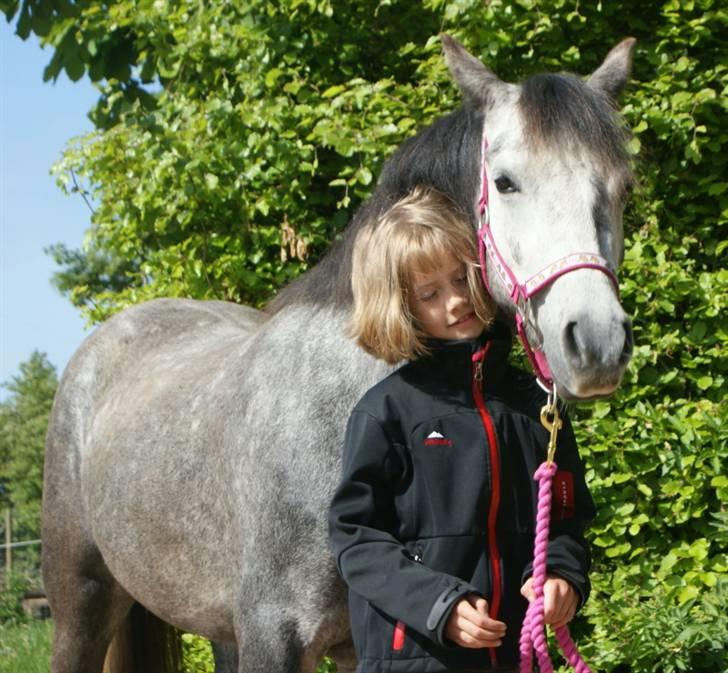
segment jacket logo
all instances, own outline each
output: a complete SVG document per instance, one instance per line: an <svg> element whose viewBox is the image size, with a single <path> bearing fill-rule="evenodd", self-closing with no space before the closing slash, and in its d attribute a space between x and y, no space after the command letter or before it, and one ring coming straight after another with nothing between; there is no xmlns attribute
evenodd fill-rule
<svg viewBox="0 0 728 673"><path fill-rule="evenodd" d="M424 441L424 446L453 446L452 440L447 439L440 433L436 431L432 431Z"/></svg>
<svg viewBox="0 0 728 673"><path fill-rule="evenodd" d="M552 495L553 501L552 518L555 520L563 520L573 518L575 514L574 485L574 478L572 472L558 471L554 478Z"/></svg>

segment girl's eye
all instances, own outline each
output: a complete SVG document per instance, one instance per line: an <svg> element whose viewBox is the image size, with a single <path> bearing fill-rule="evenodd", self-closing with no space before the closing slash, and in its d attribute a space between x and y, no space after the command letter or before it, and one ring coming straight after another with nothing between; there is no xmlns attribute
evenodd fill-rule
<svg viewBox="0 0 728 673"><path fill-rule="evenodd" d="M495 179L495 184L498 191L503 194L510 193L514 193L518 191L517 187L514 183L509 177L505 176L500 176Z"/></svg>
<svg viewBox="0 0 728 673"><path fill-rule="evenodd" d="M418 297L419 301L424 302L426 302L434 298L436 294L436 291L431 291L426 293L422 294Z"/></svg>
<svg viewBox="0 0 728 673"><path fill-rule="evenodd" d="M459 284L463 284L467 283L467 276L465 275L461 276L460 276L455 279L455 282Z"/></svg>

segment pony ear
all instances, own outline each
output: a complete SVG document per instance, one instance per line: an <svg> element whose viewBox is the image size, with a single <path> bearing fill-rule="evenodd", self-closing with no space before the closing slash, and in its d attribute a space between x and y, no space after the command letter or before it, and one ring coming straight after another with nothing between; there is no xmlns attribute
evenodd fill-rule
<svg viewBox="0 0 728 673"><path fill-rule="evenodd" d="M440 38L447 64L452 76L466 99L475 103L488 104L492 99L496 88L504 84L501 80L477 59L473 56L457 41L446 33L440 33Z"/></svg>
<svg viewBox="0 0 728 673"><path fill-rule="evenodd" d="M633 52L636 42L636 38L627 38L612 48L599 68L589 77L587 84L592 88L607 94L612 101L616 101L624 89L629 79L631 69Z"/></svg>

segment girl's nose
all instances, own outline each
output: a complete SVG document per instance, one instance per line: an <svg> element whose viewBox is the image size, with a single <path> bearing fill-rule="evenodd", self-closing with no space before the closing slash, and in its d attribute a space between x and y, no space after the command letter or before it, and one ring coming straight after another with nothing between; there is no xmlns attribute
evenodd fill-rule
<svg viewBox="0 0 728 673"><path fill-rule="evenodd" d="M458 290L454 290L450 292L448 299L448 307L453 308L458 307L469 300L467 294Z"/></svg>

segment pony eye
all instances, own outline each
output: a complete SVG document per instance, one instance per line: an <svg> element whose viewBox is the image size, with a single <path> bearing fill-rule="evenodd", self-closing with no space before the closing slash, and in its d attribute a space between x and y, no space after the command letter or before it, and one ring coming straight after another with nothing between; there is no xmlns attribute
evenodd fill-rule
<svg viewBox="0 0 728 673"><path fill-rule="evenodd" d="M507 193L513 193L518 191L516 186L511 179L505 176L501 176L495 179L495 185L498 191L499 192L504 194Z"/></svg>

